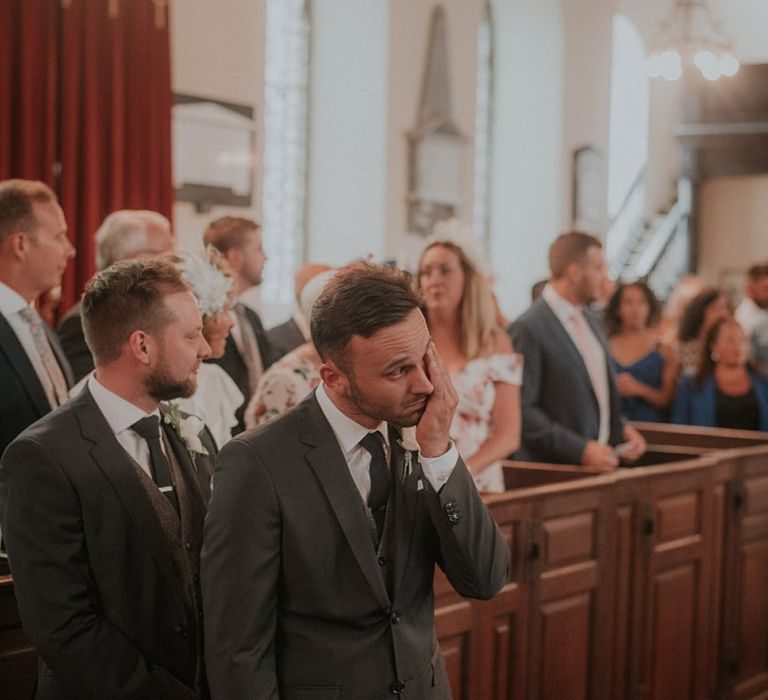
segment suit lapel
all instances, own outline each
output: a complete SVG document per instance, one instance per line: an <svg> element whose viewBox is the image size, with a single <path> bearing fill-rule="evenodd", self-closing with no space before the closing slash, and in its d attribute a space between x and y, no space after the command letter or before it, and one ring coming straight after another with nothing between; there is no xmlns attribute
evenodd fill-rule
<svg viewBox="0 0 768 700"><path fill-rule="evenodd" d="M171 553L156 514L145 492L129 456L117 440L109 425L86 387L73 401L72 405L75 411L83 437L95 444L90 454L105 478L109 481L118 497L122 502L137 531L143 533L143 540L153 556L159 568L169 581L173 581L175 586L180 584L171 564Z"/></svg>
<svg viewBox="0 0 768 700"><path fill-rule="evenodd" d="M547 334L557 341L562 350L570 356L570 362L572 366L578 367L584 381L588 387L596 403L597 399L589 374L581 354L570 336L552 309L546 302L542 300L543 316L543 320L546 327Z"/></svg>
<svg viewBox="0 0 768 700"><path fill-rule="evenodd" d="M0 313L0 350L7 356L10 366L14 368L35 407L42 417L51 411L51 406L44 389L21 343L10 325L4 316Z"/></svg>
<svg viewBox="0 0 768 700"><path fill-rule="evenodd" d="M297 418L302 442L311 447L306 458L318 479L352 551L364 575L381 605L387 608L390 603L385 584L372 542L365 508L332 429L321 411L313 392L297 409Z"/></svg>
<svg viewBox="0 0 768 700"><path fill-rule="evenodd" d="M185 479L191 488L191 493L197 502L196 505L205 512L208 500L201 482L207 480L211 472L210 463L211 455L195 454L194 459L174 428L167 424L164 419L166 412L161 405L161 424L168 441L172 448L177 461L182 469Z"/></svg>
<svg viewBox="0 0 768 700"><path fill-rule="evenodd" d="M245 315L252 328L258 346L264 371L272 364L272 353L267 336L260 319L257 313L247 305L243 304Z"/></svg>
<svg viewBox="0 0 768 700"><path fill-rule="evenodd" d="M418 464L415 458L411 457L412 472L406 474L406 452L401 445L399 432L390 425L389 432L391 455L391 471L393 483L395 521L394 526L395 559L393 577L393 598L396 596L409 555L415 530L414 524L416 520L418 504L417 486Z"/></svg>

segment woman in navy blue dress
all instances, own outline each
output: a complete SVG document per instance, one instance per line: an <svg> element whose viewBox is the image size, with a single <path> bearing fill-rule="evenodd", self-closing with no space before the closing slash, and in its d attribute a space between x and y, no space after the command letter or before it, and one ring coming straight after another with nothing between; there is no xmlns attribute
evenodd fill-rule
<svg viewBox="0 0 768 700"><path fill-rule="evenodd" d="M661 306L652 291L645 283L639 281L619 285L610 299L605 312L612 366L616 374L617 387L622 397L622 407L625 417L630 420L662 422L667 420L669 407L674 397L677 381L678 365L673 352L659 344L658 322Z"/></svg>

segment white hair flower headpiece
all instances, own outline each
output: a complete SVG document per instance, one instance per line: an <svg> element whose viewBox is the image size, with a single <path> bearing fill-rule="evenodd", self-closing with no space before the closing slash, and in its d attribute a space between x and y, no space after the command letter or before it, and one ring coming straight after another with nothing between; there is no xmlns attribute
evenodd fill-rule
<svg viewBox="0 0 768 700"><path fill-rule="evenodd" d="M494 274L492 268L483 249L482 242L469 225L455 217L445 220L439 221L434 225L432 234L426 240L421 254L431 246L442 243L450 243L460 248L479 274L485 277L490 277Z"/></svg>
<svg viewBox="0 0 768 700"><path fill-rule="evenodd" d="M226 305L230 301L233 284L233 278L225 273L217 266L215 261L220 254L209 245L203 256L185 250L178 252L179 261L177 266L185 283L189 286L198 303L202 316L212 316L223 311Z"/></svg>

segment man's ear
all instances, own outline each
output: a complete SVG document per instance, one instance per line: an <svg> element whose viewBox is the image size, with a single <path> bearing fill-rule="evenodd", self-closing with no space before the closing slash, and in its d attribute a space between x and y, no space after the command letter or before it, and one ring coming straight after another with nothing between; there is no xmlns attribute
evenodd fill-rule
<svg viewBox="0 0 768 700"><path fill-rule="evenodd" d="M140 330L136 330L129 336L128 343L129 352L134 359L141 364L147 366L152 364L155 353L155 349L157 344L155 338L144 331Z"/></svg>
<svg viewBox="0 0 768 700"><path fill-rule="evenodd" d="M349 392L349 382L346 376L330 358L320 366L319 371L322 380L325 386L329 388L334 393L341 396L347 396Z"/></svg>
<svg viewBox="0 0 768 700"><path fill-rule="evenodd" d="M233 247L228 249L225 255L226 260L230 268L234 274L239 274L242 269L243 263L243 253L238 247Z"/></svg>

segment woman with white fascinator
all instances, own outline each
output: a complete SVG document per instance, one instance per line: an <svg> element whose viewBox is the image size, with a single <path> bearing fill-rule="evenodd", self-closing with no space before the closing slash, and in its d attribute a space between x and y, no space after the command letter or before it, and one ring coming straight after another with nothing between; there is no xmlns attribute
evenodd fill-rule
<svg viewBox="0 0 768 700"><path fill-rule="evenodd" d="M223 355L227 338L234 323L230 311L233 295L233 277L223 256L211 245L199 255L185 250L168 256L178 269L197 300L203 320L203 334L211 349L207 359L214 359ZM198 371L198 387L194 394L187 398L174 399L172 403L185 412L200 417L210 431L219 449L232 437L232 430L237 424L235 413L245 399L236 384L222 368L215 364L203 362Z"/></svg>
<svg viewBox="0 0 768 700"><path fill-rule="evenodd" d="M245 426L249 428L259 425L279 415L304 399L320 382L319 368L322 361L311 341L297 347L271 366L262 376L245 412ZM331 269L313 277L303 288L299 297L299 309L306 319L310 319L312 307L326 285L335 274L337 270Z"/></svg>
<svg viewBox="0 0 768 700"><path fill-rule="evenodd" d="M456 218L436 225L420 256L417 278L424 302L425 315L434 342L449 371L459 397L459 402L451 430L451 436L474 478L480 492L499 492L505 490L501 461L517 450L520 442L520 385L522 381L522 357L514 352L508 336L499 324L491 287L491 270L481 249L480 240Z"/></svg>

